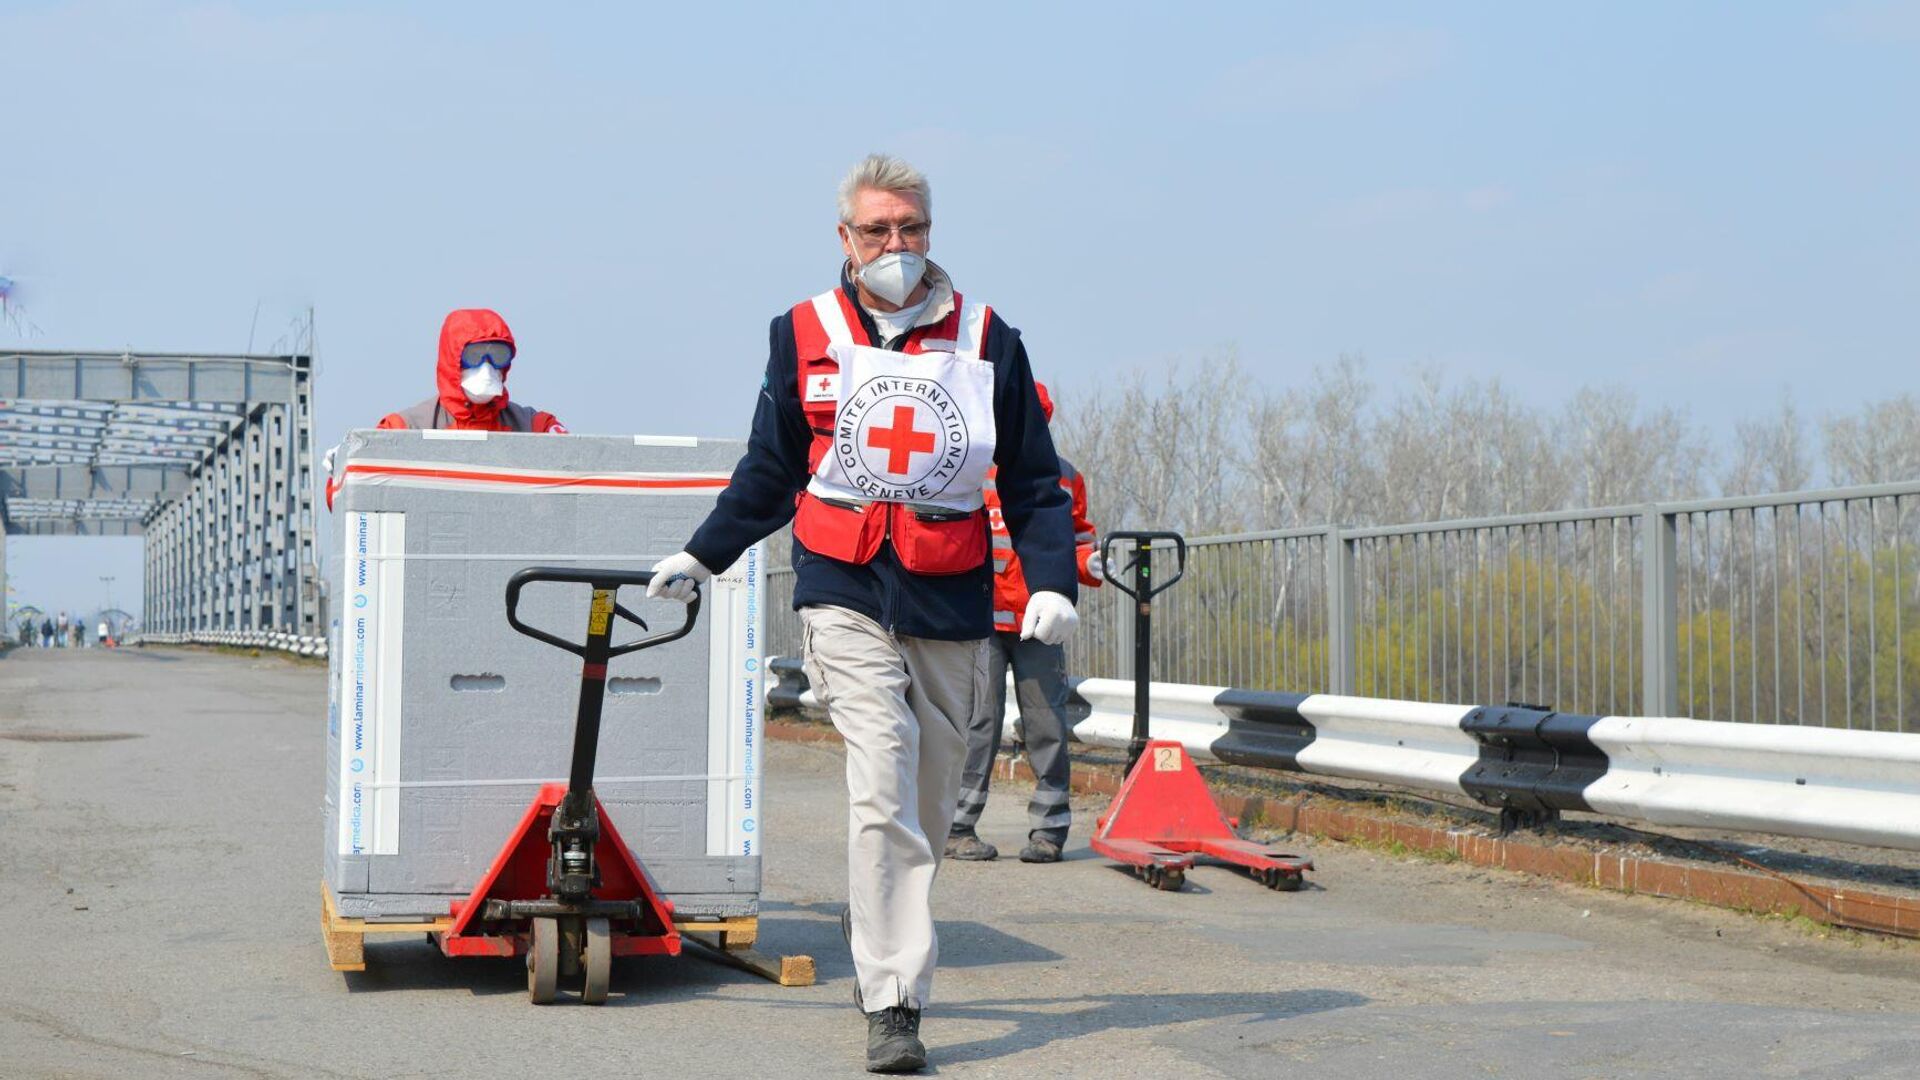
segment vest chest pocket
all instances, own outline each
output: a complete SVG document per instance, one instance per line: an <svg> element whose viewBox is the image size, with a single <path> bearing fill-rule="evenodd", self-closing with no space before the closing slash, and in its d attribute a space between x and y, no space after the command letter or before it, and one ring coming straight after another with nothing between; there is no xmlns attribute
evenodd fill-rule
<svg viewBox="0 0 1920 1080"><path fill-rule="evenodd" d="M799 496L793 526L795 536L810 552L844 562L864 565L873 559L885 537L887 517L884 504L869 504L864 507L845 505L804 492Z"/></svg>

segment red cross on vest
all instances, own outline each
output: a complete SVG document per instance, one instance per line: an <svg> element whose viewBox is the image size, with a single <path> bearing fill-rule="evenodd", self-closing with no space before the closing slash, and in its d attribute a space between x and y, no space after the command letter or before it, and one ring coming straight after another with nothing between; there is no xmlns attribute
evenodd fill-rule
<svg viewBox="0 0 1920 1080"><path fill-rule="evenodd" d="M819 378L817 387L818 391L821 395L825 395L829 390L831 386L831 376L823 375Z"/></svg>
<svg viewBox="0 0 1920 1080"><path fill-rule="evenodd" d="M893 426L889 428L874 428L868 431L867 442L868 447L884 449L889 452L887 471L896 475L907 475L912 454L916 452L932 453L937 445L933 433L914 430L915 409L908 405L896 405L893 410Z"/></svg>

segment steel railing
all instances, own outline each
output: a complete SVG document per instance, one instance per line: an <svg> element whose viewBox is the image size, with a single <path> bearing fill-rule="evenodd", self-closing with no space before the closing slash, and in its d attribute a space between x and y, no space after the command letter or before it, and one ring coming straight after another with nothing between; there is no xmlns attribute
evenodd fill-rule
<svg viewBox="0 0 1920 1080"><path fill-rule="evenodd" d="M128 645L161 644L198 644L270 649L302 656L327 658L329 645L325 637L296 635L279 631L249 630L242 631L146 632L131 635L126 639Z"/></svg>
<svg viewBox="0 0 1920 1080"><path fill-rule="evenodd" d="M1910 656L1904 632L1920 615L1920 481L1814 491L1376 527L1281 530L1192 540L1187 579L1155 603L1154 678L1171 682L1446 702L1521 701L1595 715L1630 714L1900 731L1920 730L1920 643ZM1091 677L1130 678L1132 613L1115 589L1082 592L1082 629L1068 649L1071 671ZM792 572L769 572L769 654L799 655L798 625L790 610Z"/></svg>
<svg viewBox="0 0 1920 1080"><path fill-rule="evenodd" d="M1644 514L1608 509L1342 531L1338 556L1351 562L1353 681L1348 691L1370 696L1430 701L1524 701L1599 714L1634 711L1642 659L1638 617L1642 568L1637 527Z"/></svg>

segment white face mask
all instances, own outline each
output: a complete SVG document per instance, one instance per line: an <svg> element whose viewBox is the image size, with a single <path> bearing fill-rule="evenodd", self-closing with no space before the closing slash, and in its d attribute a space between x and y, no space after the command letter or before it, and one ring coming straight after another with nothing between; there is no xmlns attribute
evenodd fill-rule
<svg viewBox="0 0 1920 1080"><path fill-rule="evenodd" d="M855 277L874 295L892 305L902 305L919 285L926 271L927 261L924 256L908 251L884 254L863 266L856 263Z"/></svg>
<svg viewBox="0 0 1920 1080"><path fill-rule="evenodd" d="M504 390L504 380L499 370L490 363L482 363L464 372L462 376L460 385L468 400L477 404L484 404L499 396Z"/></svg>

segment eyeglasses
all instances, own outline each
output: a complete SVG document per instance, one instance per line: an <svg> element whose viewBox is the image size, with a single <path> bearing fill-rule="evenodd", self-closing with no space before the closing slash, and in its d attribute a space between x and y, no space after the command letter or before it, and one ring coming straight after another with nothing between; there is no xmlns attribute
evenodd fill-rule
<svg viewBox="0 0 1920 1080"><path fill-rule="evenodd" d="M909 244L916 244L926 239L929 234L931 226L930 222L921 221L892 226L883 224L847 225L850 230L868 244L876 246L886 244L896 232L903 242Z"/></svg>
<svg viewBox="0 0 1920 1080"><path fill-rule="evenodd" d="M462 351L460 358L460 365L463 370L471 369L484 364L491 364L498 370L504 372L510 368L514 353L513 347L506 342L498 341L481 341L467 345Z"/></svg>

